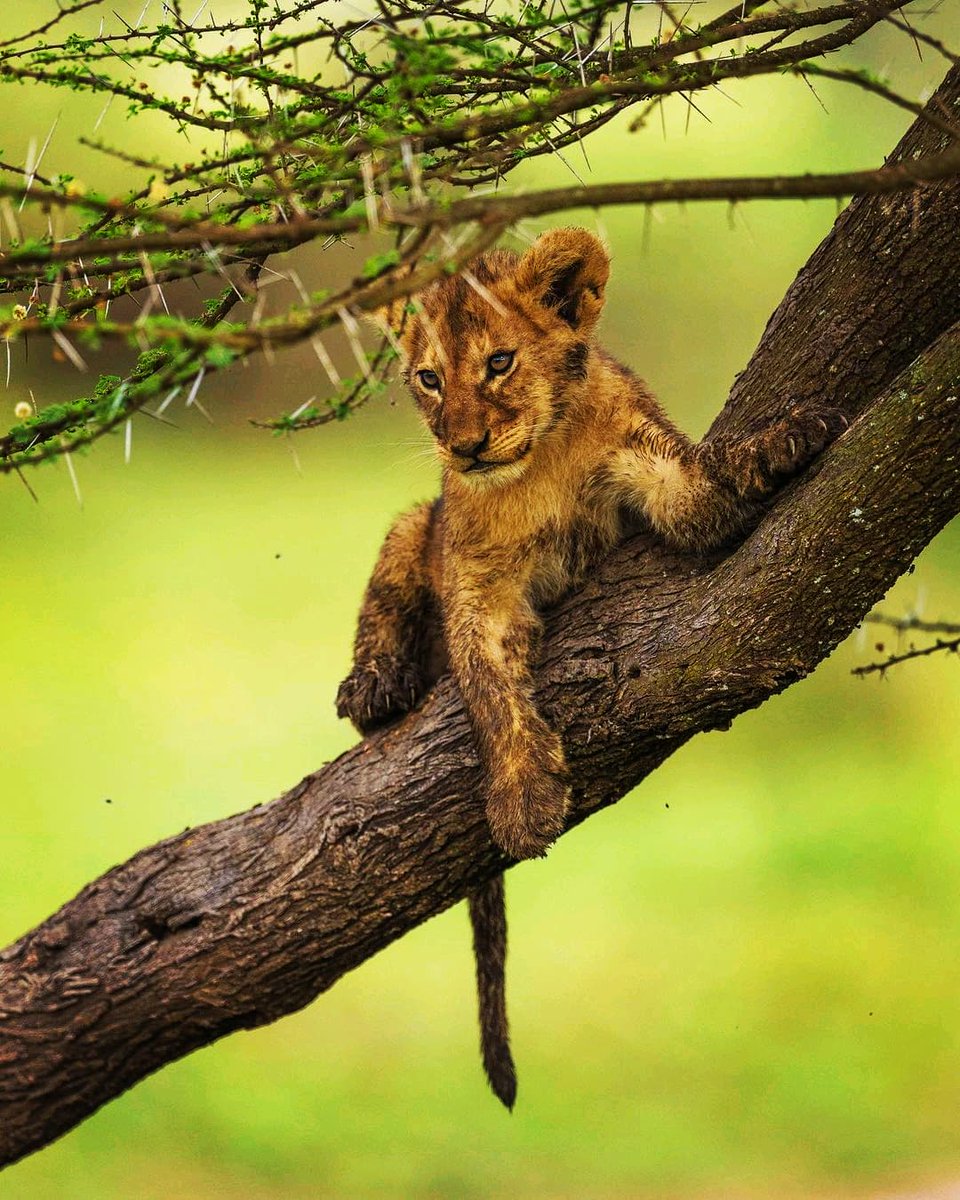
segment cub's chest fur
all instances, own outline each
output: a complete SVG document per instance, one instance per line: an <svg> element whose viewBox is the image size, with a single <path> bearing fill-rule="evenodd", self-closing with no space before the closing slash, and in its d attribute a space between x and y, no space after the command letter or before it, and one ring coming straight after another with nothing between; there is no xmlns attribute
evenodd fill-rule
<svg viewBox="0 0 960 1200"><path fill-rule="evenodd" d="M580 578L588 566L620 539L622 509L605 480L612 451L605 452L595 431L577 428L577 437L558 443L551 455L545 455L521 478L506 488L477 490L451 495L451 486L446 487L442 531L446 553L458 560L464 572L490 578L505 575L527 579L533 601L537 606L551 603ZM583 445L593 431L594 444L588 448Z"/></svg>
<svg viewBox="0 0 960 1200"><path fill-rule="evenodd" d="M541 630L539 609L557 598L618 540L624 513L638 518L681 551L717 548L737 537L757 517L759 501L807 463L843 426L831 410L785 408L783 418L749 438L693 443L673 425L641 382L602 350L594 340L609 270L608 254L597 238L583 229L561 229L545 234L522 256L499 250L486 255L461 276L439 282L421 295L414 313L398 301L383 315L405 351L405 378L434 440L443 470L442 497L401 517L388 534L365 595L356 637L354 667L338 692L338 711L366 732L414 708L436 675L430 627L439 613L448 665L462 694L483 772L483 798L492 839L516 859L543 854L564 827L570 796L564 746L534 706L531 668ZM472 896L484 1066L496 1094L511 1107L517 1085L507 1037L503 982L505 939L502 880L497 878Z"/></svg>

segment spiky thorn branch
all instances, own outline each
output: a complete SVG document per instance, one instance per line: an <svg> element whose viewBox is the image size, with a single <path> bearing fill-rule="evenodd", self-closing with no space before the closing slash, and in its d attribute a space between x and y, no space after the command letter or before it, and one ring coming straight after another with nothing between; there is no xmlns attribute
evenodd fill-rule
<svg viewBox="0 0 960 1200"><path fill-rule="evenodd" d="M588 206L884 194L923 189L960 173L957 121L946 111L928 105L923 118L943 135L923 156L873 169L824 175L627 182L509 194L504 183L520 163L576 145L629 108L639 111L679 94L695 112L697 95L728 82L772 75L825 76L917 113L917 104L862 72L824 66L824 59L887 21L917 42L912 24L900 18L907 0L850 0L766 11L752 0L702 23L667 4L640 6L604 0L550 16L544 5L526 4L519 14L463 3L381 0L376 18L341 23L339 10L322 0L308 0L269 12L256 0L243 20L188 19L173 5L160 23L100 29L106 0L77 0L44 24L0 41L0 85L61 87L96 96L124 102L135 115L161 117L194 135L194 162L171 162L89 142L122 160L138 182L126 196L110 196L32 161L22 168L23 181L0 179L0 225L7 240L0 253L0 339L48 339L78 367L104 341L120 341L138 355L126 378L103 377L86 397L45 409L0 437L0 472L9 473L95 441L179 388L250 355L310 339L393 296L411 294L437 276L470 260L495 234L522 219ZM372 252L356 276L261 320L256 283L242 283L250 263L348 235L361 235ZM290 432L350 413L378 388L388 354L382 346L359 374L314 407L265 423ZM174 315L166 313L168 288L183 279L209 280L221 294L203 310L193 296L177 290ZM146 292L144 311L109 316L110 306ZM464 237L463 253L452 256L442 235ZM483 184L496 187L494 194L462 193ZM948 59L949 48L927 38ZM172 81L161 95L154 81Z"/></svg>

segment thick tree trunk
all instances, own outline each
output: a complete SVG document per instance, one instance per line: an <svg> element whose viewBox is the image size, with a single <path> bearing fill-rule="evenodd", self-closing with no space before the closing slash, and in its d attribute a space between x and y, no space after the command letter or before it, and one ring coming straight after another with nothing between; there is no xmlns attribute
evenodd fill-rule
<svg viewBox="0 0 960 1200"><path fill-rule="evenodd" d="M719 727L808 672L839 643L960 505L960 181L897 197L856 201L846 210L779 307L712 432L741 430L769 419L788 400L818 399L862 416L811 472L782 496L756 532L727 559L678 559L642 535L620 548L584 590L566 601L551 618L538 677L540 702L568 746L577 789L572 825L625 793L696 731ZM459 697L446 678L419 711L398 726L367 740L269 805L162 841L91 884L49 920L0 955L0 1165L49 1142L149 1072L235 1029L263 1024L306 1004L353 967L505 866L485 829L475 757ZM942 135L919 120L896 153L931 152L941 147ZM937 96L960 117L960 69L954 67Z"/></svg>

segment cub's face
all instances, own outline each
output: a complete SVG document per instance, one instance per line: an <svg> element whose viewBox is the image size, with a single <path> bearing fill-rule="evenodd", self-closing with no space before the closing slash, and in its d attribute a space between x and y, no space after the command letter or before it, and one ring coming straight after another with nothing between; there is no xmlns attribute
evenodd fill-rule
<svg viewBox="0 0 960 1200"><path fill-rule="evenodd" d="M443 466L484 486L518 477L538 443L559 423L563 382L552 368L563 348L553 342L571 342L570 336L549 338L520 311L497 298L503 312L474 291L462 276L444 285L443 291L422 297L423 306L411 344L405 377L420 411L435 440ZM582 374L586 356L585 345L576 369Z"/></svg>
<svg viewBox="0 0 960 1200"><path fill-rule="evenodd" d="M585 230L566 229L544 234L523 257L502 250L489 253L472 264L469 272L439 282L419 296L413 310L392 321L406 356L405 377L446 468L469 486L491 486L519 478L546 439L562 426L586 374L593 328L601 310L609 260L599 240Z"/></svg>

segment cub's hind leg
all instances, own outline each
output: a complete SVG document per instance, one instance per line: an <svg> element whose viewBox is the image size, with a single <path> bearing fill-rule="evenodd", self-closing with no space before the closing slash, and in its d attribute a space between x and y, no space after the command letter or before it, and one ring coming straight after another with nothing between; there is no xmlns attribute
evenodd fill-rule
<svg viewBox="0 0 960 1200"><path fill-rule="evenodd" d="M430 563L435 518L435 503L423 504L399 517L386 537L362 602L354 648L354 667L340 686L336 702L338 716L348 718L364 734L401 716L416 706L430 684L428 661L431 650L431 632L436 628L435 605L430 580Z"/></svg>
<svg viewBox="0 0 960 1200"><path fill-rule="evenodd" d="M641 512L668 543L685 550L704 550L720 547L743 533L759 512L759 502L800 471L846 427L846 420L835 410L792 410L785 418L747 438L721 438L694 444L665 423L643 422L628 447L616 452L609 474L625 504Z"/></svg>

